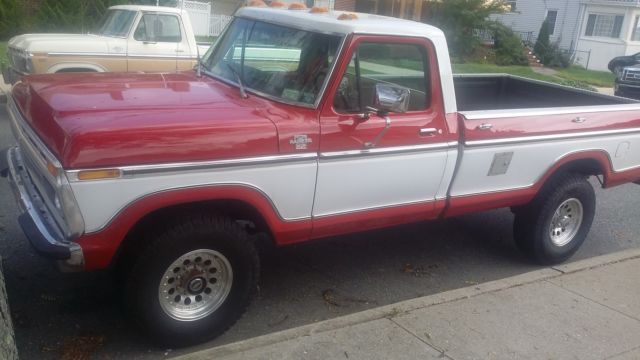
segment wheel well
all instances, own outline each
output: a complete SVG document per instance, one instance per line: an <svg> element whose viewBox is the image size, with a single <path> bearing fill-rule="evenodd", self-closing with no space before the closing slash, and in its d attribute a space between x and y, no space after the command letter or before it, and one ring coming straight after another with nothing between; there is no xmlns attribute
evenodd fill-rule
<svg viewBox="0 0 640 360"><path fill-rule="evenodd" d="M590 158L588 159L583 159L573 160L567 163L562 165L557 169L553 173L550 177L556 176L559 174L570 172L577 173L587 176L596 175L604 175L606 170L602 168L602 164L594 159Z"/></svg>
<svg viewBox="0 0 640 360"><path fill-rule="evenodd" d="M145 249L146 245L150 239L148 235L162 231L163 224L167 224L177 217L186 215L190 213L218 213L240 222L250 234L266 233L268 240L272 241L271 231L267 223L260 213L252 206L244 202L236 200L215 200L175 205L153 211L142 218L131 228L123 240L113 261L112 266L116 272L122 275L126 274L133 264L139 253Z"/></svg>

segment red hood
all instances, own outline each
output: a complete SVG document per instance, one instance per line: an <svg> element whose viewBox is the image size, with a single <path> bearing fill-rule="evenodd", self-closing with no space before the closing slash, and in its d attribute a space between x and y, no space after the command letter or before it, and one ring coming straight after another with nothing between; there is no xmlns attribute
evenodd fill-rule
<svg viewBox="0 0 640 360"><path fill-rule="evenodd" d="M274 154L278 152L277 130L270 117L274 115L283 116L270 103L255 96L245 99L240 98L238 89L208 78L196 78L193 72L172 74L66 74L29 76L14 87L13 96L26 119L54 154L58 157L65 168L99 167L168 162L206 160Z"/></svg>

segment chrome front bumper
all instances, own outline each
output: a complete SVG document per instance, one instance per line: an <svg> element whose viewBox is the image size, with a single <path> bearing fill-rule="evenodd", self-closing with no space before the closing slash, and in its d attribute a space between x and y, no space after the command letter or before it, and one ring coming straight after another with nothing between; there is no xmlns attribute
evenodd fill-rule
<svg viewBox="0 0 640 360"><path fill-rule="evenodd" d="M24 165L19 147L11 147L0 151L0 175L7 177L18 203L20 211L18 222L34 249L43 256L57 260L62 271L77 271L84 269L84 259L82 248L76 243L67 240L52 216L41 197Z"/></svg>

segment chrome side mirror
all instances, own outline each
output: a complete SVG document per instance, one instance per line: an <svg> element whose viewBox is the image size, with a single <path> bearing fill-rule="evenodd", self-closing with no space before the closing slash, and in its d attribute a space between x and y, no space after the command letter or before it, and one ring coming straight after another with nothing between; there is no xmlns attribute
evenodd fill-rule
<svg viewBox="0 0 640 360"><path fill-rule="evenodd" d="M374 106L378 111L385 113L393 112L398 113L402 113L407 112L409 106L410 94L410 90L406 88L383 83L378 83L375 85Z"/></svg>

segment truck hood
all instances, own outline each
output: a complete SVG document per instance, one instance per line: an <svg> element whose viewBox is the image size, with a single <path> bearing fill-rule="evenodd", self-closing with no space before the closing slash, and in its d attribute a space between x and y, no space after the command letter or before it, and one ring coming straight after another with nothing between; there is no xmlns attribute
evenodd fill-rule
<svg viewBox="0 0 640 360"><path fill-rule="evenodd" d="M242 100L237 89L210 78L197 78L193 72L167 74L153 74L113 73L37 75L24 77L13 89L13 97L22 116L65 167L71 169L219 159L271 155L278 152L277 132L271 116L287 116L286 112L271 107L268 102L255 96Z"/></svg>
<svg viewBox="0 0 640 360"><path fill-rule="evenodd" d="M25 34L11 38L8 44L11 47L21 51L36 53L65 52L80 52L103 53L108 51L107 42L112 38L90 34Z"/></svg>

